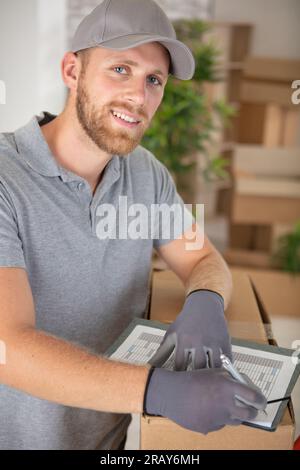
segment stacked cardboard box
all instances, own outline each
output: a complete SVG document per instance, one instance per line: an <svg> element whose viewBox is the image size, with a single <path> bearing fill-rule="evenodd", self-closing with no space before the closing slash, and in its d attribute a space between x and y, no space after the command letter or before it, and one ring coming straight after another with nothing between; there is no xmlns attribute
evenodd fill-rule
<svg viewBox="0 0 300 470"><path fill-rule="evenodd" d="M271 267L271 256L276 248L278 237L292 230L293 226L300 218L300 147L288 148L270 148L253 145L238 145L235 149L232 162L234 183L231 200L230 227L230 247L224 255L230 264L236 264L263 267Z"/></svg>
<svg viewBox="0 0 300 470"><path fill-rule="evenodd" d="M295 146L299 143L300 109L292 101L292 82L300 77L300 61L293 60L262 58L264 57L249 57L245 62L243 73L243 78L240 90L240 100L241 104L239 116L238 142L243 143L247 143L260 144L268 147Z"/></svg>
<svg viewBox="0 0 300 470"><path fill-rule="evenodd" d="M292 82L300 76L300 62L295 60L277 59L258 57L248 57L244 64L243 77L240 89L240 110L237 122L236 142L249 145L238 147L233 151L232 164L234 187L230 194L230 227L229 231L230 247L226 254L227 261L232 264L265 268L272 267L271 254L275 250L278 238L291 231L294 223L300 219L300 141L299 137L300 121L300 107L292 103Z"/></svg>
<svg viewBox="0 0 300 470"><path fill-rule="evenodd" d="M237 107L239 111L233 123L230 140L237 143L261 145L268 148L287 147L294 147L300 145L299 131L300 127L300 106L293 104L292 97L293 92L292 83L300 77L300 61L294 60L249 56L245 59L238 90ZM221 212L228 214L230 203L230 191L225 190L219 199L218 207ZM253 232L248 235L253 237Z"/></svg>
<svg viewBox="0 0 300 470"><path fill-rule="evenodd" d="M205 435L187 430L167 419L159 417L152 417L145 415L141 417L141 449L175 449L179 450L190 449L291 449L294 441L294 420L292 407L288 407L280 424L274 433L243 425L236 427L227 426L219 431ZM249 277L247 273L239 270L232 270L234 288L232 298L226 314L231 336L265 343L269 340L266 331L270 331L269 319L267 313L261 311ZM150 307L150 319L171 323L181 310L185 298L184 287L172 271L153 272L152 289Z"/></svg>
<svg viewBox="0 0 300 470"><path fill-rule="evenodd" d="M240 91L243 66L245 58L249 55L253 26L246 23L218 22L211 22L209 30L205 32L202 39L203 43L209 44L213 44L219 52L217 68L217 75L220 81L214 82L206 82L203 86L203 92L208 101L211 106L218 100L229 102L237 101ZM218 198L219 193L231 186L229 181L207 182L203 176L203 169L208 165L202 151L192 156L192 161L196 162L195 168L185 174L179 175L177 181L184 201L188 203L201 203L205 204L206 218L215 216L217 210ZM212 113L212 117L215 130L211 135L211 141L206 143L206 153L212 157L223 153L223 142L228 139L226 135L227 131L224 129L217 116ZM188 42L191 47L198 47L199 39Z"/></svg>

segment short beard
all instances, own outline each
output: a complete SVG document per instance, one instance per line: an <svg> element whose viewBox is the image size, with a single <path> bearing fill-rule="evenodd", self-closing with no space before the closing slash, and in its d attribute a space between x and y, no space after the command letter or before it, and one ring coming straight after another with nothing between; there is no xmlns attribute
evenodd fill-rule
<svg viewBox="0 0 300 470"><path fill-rule="evenodd" d="M139 125L138 130L130 135L130 131L128 132L114 129L112 124L108 122L110 118L111 110L118 107L117 103L112 103L111 108L104 108L99 111L95 105L91 103L91 100L87 92L87 87L85 86L84 73L81 72L78 83L78 90L76 100L76 107L77 117L80 124L85 133L101 151L103 151L110 155L126 155L132 152L139 144L148 126L145 125L146 120L145 116L140 113L143 117L143 121ZM120 103L119 106L124 109L124 105Z"/></svg>

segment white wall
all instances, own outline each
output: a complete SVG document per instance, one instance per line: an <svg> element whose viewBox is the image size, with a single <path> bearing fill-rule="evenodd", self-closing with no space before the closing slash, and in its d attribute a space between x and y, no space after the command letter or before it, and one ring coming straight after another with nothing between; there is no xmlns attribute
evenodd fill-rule
<svg viewBox="0 0 300 470"><path fill-rule="evenodd" d="M237 21L253 23L255 27L252 48L253 55L262 56L300 59L300 0L215 0L215 19L223 21Z"/></svg>
<svg viewBox="0 0 300 470"><path fill-rule="evenodd" d="M60 61L64 51L65 21L65 0L1 0L0 5L0 79L6 84L6 104L0 104L0 132L13 130L25 124L34 114L38 114L43 110L48 110L52 112L59 112L63 104L64 94L64 88L60 76Z"/></svg>
<svg viewBox="0 0 300 470"><path fill-rule="evenodd" d="M38 10L37 14L38 26L38 34L40 45L37 49L37 64L39 80L39 87L38 104L39 108L55 113L59 113L65 101L65 97L66 89L61 77L61 60L67 48L66 17L67 12L65 0L38 0Z"/></svg>
<svg viewBox="0 0 300 470"><path fill-rule="evenodd" d="M6 90L6 104L0 105L0 131L7 130L15 125L18 120L15 113L19 113L21 121L27 118L35 107L36 103L36 92L35 94L37 68L36 70L36 60L37 50L36 45L37 39L36 32L36 0L28 0L20 2L19 0L1 0L0 9L0 79L5 82Z"/></svg>

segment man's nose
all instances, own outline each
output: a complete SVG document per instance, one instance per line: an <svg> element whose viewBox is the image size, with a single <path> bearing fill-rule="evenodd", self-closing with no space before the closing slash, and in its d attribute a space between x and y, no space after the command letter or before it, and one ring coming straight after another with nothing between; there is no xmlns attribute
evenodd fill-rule
<svg viewBox="0 0 300 470"><path fill-rule="evenodd" d="M147 92L146 83L144 79L136 79L131 82L126 94L126 99L131 102L138 106L142 107L145 105L146 101L146 94Z"/></svg>

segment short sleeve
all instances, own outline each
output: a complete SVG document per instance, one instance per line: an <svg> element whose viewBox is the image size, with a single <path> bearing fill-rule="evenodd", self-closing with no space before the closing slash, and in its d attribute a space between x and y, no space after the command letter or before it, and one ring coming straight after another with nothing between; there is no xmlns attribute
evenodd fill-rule
<svg viewBox="0 0 300 470"><path fill-rule="evenodd" d="M168 243L178 238L191 227L195 220L191 213L186 206L178 193L173 179L166 167L157 161L157 184L156 193L155 224L153 243L154 248L158 248L160 246Z"/></svg>
<svg viewBox="0 0 300 470"><path fill-rule="evenodd" d="M19 267L26 268L22 246L22 242L19 236L19 234L16 213L11 199L8 192L2 183L0 181L0 267Z"/></svg>

